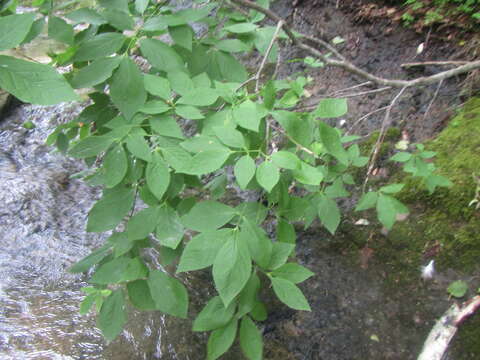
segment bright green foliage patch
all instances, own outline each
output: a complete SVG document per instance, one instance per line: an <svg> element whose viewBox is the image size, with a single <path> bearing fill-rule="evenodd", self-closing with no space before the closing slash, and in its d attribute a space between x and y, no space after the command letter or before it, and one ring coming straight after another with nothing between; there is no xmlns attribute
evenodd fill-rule
<svg viewBox="0 0 480 360"><path fill-rule="evenodd" d="M75 120L57 127L46 142L72 157L84 160L89 168L85 180L104 189L102 196L88 213L87 232L114 231L103 246L71 267L77 273L94 269L80 312L85 313L94 307L98 315L98 325L107 339L112 340L120 333L126 320L127 301L140 310L157 311L183 318L188 317L189 291L175 274L203 269L211 271L216 293L194 320L193 331L211 331L207 346L207 359L216 359L226 353L238 335L241 349L248 359L261 359L263 355L262 333L256 322L265 321L269 312L259 298L260 287L267 286L286 306L303 311L311 310L299 284L312 276L312 272L294 262L296 235L294 223L301 222L307 227L317 219L333 235L342 222L342 213L336 199L350 196L349 188L355 185L351 171L366 166L368 158L362 155L354 137L346 137L326 120L344 115L348 109L346 99L323 99L313 112L298 112L295 108L306 94L305 87L312 79L300 76L292 80L271 79L256 92L248 85L254 80L234 55L256 50L275 63L278 43L266 54L276 27L259 25L264 16L252 10L248 16L222 7L223 1L207 1L197 7L173 12L164 2L115 0L100 0L100 9L82 8L65 15L68 20L88 26L79 33L63 18L53 16L44 6L35 14L0 16L0 49L14 47L38 34L46 13L49 13L48 32L51 37L69 46L64 53L51 55L57 64L70 65L68 74L60 75L51 67L0 55L0 86L26 102L49 104L79 99L73 89L86 89L92 102ZM391 229L399 215L409 211L395 196L403 189L403 184L393 184L364 194L357 205L358 211L375 208L380 224ZM430 160L435 154L419 145L414 153L398 153L393 160L405 165L404 170L423 181L431 193L436 187L450 185L449 180L436 173ZM262 201L227 205L223 194L232 186L257 191ZM159 251L161 265L177 267L169 274L142 257L144 247ZM276 237L270 237L263 228L267 219L276 221ZM203 22L208 32L200 36L193 31L192 22ZM259 4L268 8L269 1L262 0ZM167 34L173 42L162 41ZM10 26L14 21L16 25L13 34ZM277 41L286 37L281 32Z"/></svg>

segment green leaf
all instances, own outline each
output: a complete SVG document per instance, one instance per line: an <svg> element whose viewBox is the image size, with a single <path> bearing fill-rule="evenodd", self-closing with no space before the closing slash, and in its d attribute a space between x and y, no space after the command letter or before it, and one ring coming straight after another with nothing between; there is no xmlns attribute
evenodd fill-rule
<svg viewBox="0 0 480 360"><path fill-rule="evenodd" d="M378 191L382 193L388 194L392 194L400 192L404 187L406 185L402 184L389 184L391 185L382 186Z"/></svg>
<svg viewBox="0 0 480 360"><path fill-rule="evenodd" d="M263 163L259 165L256 171L256 178L258 183L269 193L278 182L280 178L280 173L278 168L272 163L268 161L264 161Z"/></svg>
<svg viewBox="0 0 480 360"><path fill-rule="evenodd" d="M234 174L239 185L244 190L255 174L256 168L254 160L247 155L245 155L239 159L236 163L234 167Z"/></svg>
<svg viewBox="0 0 480 360"><path fill-rule="evenodd" d="M80 315L86 315L90 310L96 299L97 295L95 294L90 294L83 299L80 305L79 311Z"/></svg>
<svg viewBox="0 0 480 360"><path fill-rule="evenodd" d="M108 9L110 8L122 11L122 12L129 13L129 0L98 0L98 2L103 8Z"/></svg>
<svg viewBox="0 0 480 360"><path fill-rule="evenodd" d="M236 210L239 215L240 213L242 217L246 219L253 224L262 224L265 219L268 213L268 209L263 205L259 202L253 201L251 202L243 202L236 206Z"/></svg>
<svg viewBox="0 0 480 360"><path fill-rule="evenodd" d="M252 311L257 301L256 299L258 290L260 289L260 280L254 271L244 288L241 292L238 301L238 311L236 315L239 318L243 317L243 316Z"/></svg>
<svg viewBox="0 0 480 360"><path fill-rule="evenodd" d="M105 184L107 188L111 188L117 185L122 181L125 176L127 172L128 166L128 162L126 154L124 149L122 145L117 145L108 152L105 157L103 165Z"/></svg>
<svg viewBox="0 0 480 360"><path fill-rule="evenodd" d="M271 259L272 251L272 243L268 237L262 229L254 223L251 223L248 219L244 218L242 222L241 230L238 236L240 241L246 244L253 260L262 268L267 268L269 263Z"/></svg>
<svg viewBox="0 0 480 360"><path fill-rule="evenodd" d="M26 44L33 40L34 39L42 33L46 22L44 17L43 17L34 21L30 29L30 30L24 39L22 40L21 45Z"/></svg>
<svg viewBox="0 0 480 360"><path fill-rule="evenodd" d="M120 222L132 208L134 200L134 190L126 187L119 186L104 192L104 194L100 200L93 206L88 215L87 230L89 232L103 232L112 229L120 223Z"/></svg>
<svg viewBox="0 0 480 360"><path fill-rule="evenodd" d="M306 280L315 274L308 269L296 263L287 263L271 272L274 277L282 278L296 284L302 282Z"/></svg>
<svg viewBox="0 0 480 360"><path fill-rule="evenodd" d="M150 146L142 133L138 133L136 134L131 134L127 137L126 142L127 149L136 157L145 161L150 162L152 157Z"/></svg>
<svg viewBox="0 0 480 360"><path fill-rule="evenodd" d="M197 203L187 214L182 217L182 221L185 226L190 229L201 232L206 231L211 231L220 228L231 220L235 214L235 210L227 205L214 201L203 201Z"/></svg>
<svg viewBox="0 0 480 360"><path fill-rule="evenodd" d="M468 289L468 285L465 281L459 280L453 282L448 286L447 290L449 294L455 297L460 298L464 296L467 293Z"/></svg>
<svg viewBox="0 0 480 360"><path fill-rule="evenodd" d="M135 0L135 9L138 13L143 14L147 8L149 3L149 0Z"/></svg>
<svg viewBox="0 0 480 360"><path fill-rule="evenodd" d="M169 100L171 97L171 93L170 84L168 80L164 78L154 75L144 74L144 81L145 89L151 94L159 97L165 100Z"/></svg>
<svg viewBox="0 0 480 360"><path fill-rule="evenodd" d="M341 178L337 178L333 183L333 184L328 186L325 190L325 195L330 198L337 198L346 197L350 196L350 193L345 189L343 181Z"/></svg>
<svg viewBox="0 0 480 360"><path fill-rule="evenodd" d="M173 90L177 93L181 95L185 94L195 87L193 80L184 72L180 71L171 72L167 73L168 80Z"/></svg>
<svg viewBox="0 0 480 360"><path fill-rule="evenodd" d="M251 261L246 244L245 244L237 238L233 238L225 243L219 251L215 259L212 270L215 286L225 306L228 306L237 295L242 291L251 275Z"/></svg>
<svg viewBox="0 0 480 360"><path fill-rule="evenodd" d="M363 194L358 203L355 209L355 211L360 211L369 209L375 207L378 199L378 193L376 192L369 192L364 194Z"/></svg>
<svg viewBox="0 0 480 360"><path fill-rule="evenodd" d="M0 55L0 87L26 103L45 105L51 105L68 101L77 101L80 99L75 93L63 76L58 73L50 66L26 61L7 56Z"/></svg>
<svg viewBox="0 0 480 360"><path fill-rule="evenodd" d="M169 33L173 40L175 44L184 48L190 51L192 50L192 42L194 34L192 28L188 25L178 25L180 26L169 27Z"/></svg>
<svg viewBox="0 0 480 360"><path fill-rule="evenodd" d="M280 218L277 222L277 231L276 229L277 235L277 241L285 243L295 244L296 242L296 236L294 226L291 224Z"/></svg>
<svg viewBox="0 0 480 360"><path fill-rule="evenodd" d="M162 158L159 153L153 153L152 161L147 164L146 175L146 182L149 188L158 200L161 200L163 196L168 188L170 181L170 174L168 166Z"/></svg>
<svg viewBox="0 0 480 360"><path fill-rule="evenodd" d="M105 9L101 14L108 22L112 26L117 29L121 31L129 30L133 30L135 25L134 19L130 15L125 12L115 9Z"/></svg>
<svg viewBox="0 0 480 360"><path fill-rule="evenodd" d="M230 147L237 148L242 148L246 147L245 138L244 140L243 134L232 126L214 126L213 130L216 136L226 145Z"/></svg>
<svg viewBox="0 0 480 360"><path fill-rule="evenodd" d="M335 201L331 199L324 195L322 195L317 204L318 215L322 223L333 236L340 222L341 215L338 207Z"/></svg>
<svg viewBox="0 0 480 360"><path fill-rule="evenodd" d="M261 119L258 112L256 103L252 102L252 101L248 99L242 103L238 106L233 109L232 113L234 121L240 126L246 129L258 132Z"/></svg>
<svg viewBox="0 0 480 360"><path fill-rule="evenodd" d="M149 286L152 297L158 310L170 315L186 319L188 311L188 292L181 282L174 278L170 277L160 270L155 270L150 273L147 281Z"/></svg>
<svg viewBox="0 0 480 360"><path fill-rule="evenodd" d="M236 24L228 26L224 28L226 31L238 34L241 34L250 32L254 31L257 27L257 25L250 23L238 23L240 24Z"/></svg>
<svg viewBox="0 0 480 360"><path fill-rule="evenodd" d="M204 117L200 110L197 108L192 106L186 105L180 105L175 107L175 112L180 117L191 120L196 120L203 119Z"/></svg>
<svg viewBox="0 0 480 360"><path fill-rule="evenodd" d="M96 270L94 274L89 281L94 284L105 285L111 283L117 283L122 282L131 259L124 257L120 257L112 260L103 264Z"/></svg>
<svg viewBox="0 0 480 360"><path fill-rule="evenodd" d="M142 74L135 63L129 57L124 57L121 62L118 69L115 72L112 78L110 90L110 94L112 101L120 111L124 114L125 118L129 121L133 116L144 104L147 98L147 94L144 87Z"/></svg>
<svg viewBox="0 0 480 360"><path fill-rule="evenodd" d="M22 42L29 32L32 25L35 19L35 13L26 13L24 14L17 14L0 17L0 51L7 50L13 48L17 46Z"/></svg>
<svg viewBox="0 0 480 360"><path fill-rule="evenodd" d="M233 316L235 311L236 305L235 303L231 303L228 307L225 307L220 297L216 296L210 300L198 315L194 321L193 326L193 331L208 331L217 329L223 327L229 323Z"/></svg>
<svg viewBox="0 0 480 360"><path fill-rule="evenodd" d="M411 153L405 152L399 152L390 158L390 160L400 162L406 162L411 159L412 155Z"/></svg>
<svg viewBox="0 0 480 360"><path fill-rule="evenodd" d="M268 81L266 85L263 87L262 92L263 97L264 105L268 110L272 110L275 104L276 96L276 89L273 81Z"/></svg>
<svg viewBox="0 0 480 360"><path fill-rule="evenodd" d="M221 40L217 43L214 46L220 50L227 52L247 52L251 49L248 45L241 41L237 39L224 39L226 40Z"/></svg>
<svg viewBox="0 0 480 360"><path fill-rule="evenodd" d="M184 228L181 222L180 218L178 214L175 210L168 206L163 206L160 210L158 222L157 221L156 236L162 246L167 247L172 249L176 249L180 243L183 238L184 232Z"/></svg>
<svg viewBox="0 0 480 360"><path fill-rule="evenodd" d="M332 155L339 161L346 166L348 163L348 154L343 147L341 142L340 135L335 128L330 127L330 126L323 122L319 122L319 128L320 138L324 146L328 153Z"/></svg>
<svg viewBox="0 0 480 360"><path fill-rule="evenodd" d="M71 20L76 24L81 23L85 23L93 25L101 25L107 22L99 13L92 9L84 7L86 8L81 8L69 13L64 16Z"/></svg>
<svg viewBox="0 0 480 360"><path fill-rule="evenodd" d="M300 168L293 171L293 176L294 174L295 179L304 184L311 185L320 185L324 177L323 173L319 169L312 166L306 163L302 162L301 161Z"/></svg>
<svg viewBox="0 0 480 360"><path fill-rule="evenodd" d="M292 282L282 278L278 278L272 277L271 280L274 291L278 298L285 304L291 308L298 310L312 311L305 297L299 288Z"/></svg>
<svg viewBox="0 0 480 360"><path fill-rule="evenodd" d="M180 127L177 123L174 117L169 115L162 115L158 116L154 116L149 119L150 125L153 131L160 135L170 137L181 139L185 139L184 138L182 131Z"/></svg>
<svg viewBox="0 0 480 360"><path fill-rule="evenodd" d="M295 244L288 243L282 242L273 242L273 246L270 262L267 268L271 270L276 269L285 264L289 257L295 249Z"/></svg>
<svg viewBox="0 0 480 360"><path fill-rule="evenodd" d="M159 216L159 211L158 207L148 207L138 212L133 216L129 220L126 227L126 232L127 236L130 241L143 239L150 235L154 230L157 224Z"/></svg>
<svg viewBox="0 0 480 360"><path fill-rule="evenodd" d="M214 104L218 98L218 95L215 89L207 88L194 88L196 89L191 89L183 93L181 98L178 100L177 104L184 104L198 106L206 106Z"/></svg>
<svg viewBox="0 0 480 360"><path fill-rule="evenodd" d="M98 318L98 326L102 332L103 336L109 341L114 340L119 335L123 328L123 327L127 320L125 312L125 307L123 291L119 289L112 292L111 295L106 298L102 305Z"/></svg>
<svg viewBox="0 0 480 360"><path fill-rule="evenodd" d="M425 184L430 194L432 194L437 186L445 187L449 187L453 186L453 183L447 178L443 176L433 174L425 178Z"/></svg>
<svg viewBox="0 0 480 360"><path fill-rule="evenodd" d="M313 138L313 123L307 118L302 118L299 113L286 111L276 111L272 113L272 114L286 132L293 140L306 147L309 147L312 142Z"/></svg>
<svg viewBox="0 0 480 360"><path fill-rule="evenodd" d="M67 270L71 273L80 273L85 272L95 265L102 261L106 257L111 253L111 245L107 244L94 251L90 254L74 264Z"/></svg>
<svg viewBox="0 0 480 360"><path fill-rule="evenodd" d="M141 279L133 281L127 283L127 290L129 298L132 304L138 309L145 311L150 311L156 309L155 303L150 292L150 289L146 280Z"/></svg>
<svg viewBox="0 0 480 360"><path fill-rule="evenodd" d="M69 155L75 158L87 158L96 156L102 152L108 149L114 140L112 137L103 135L105 136L90 136L84 139L79 142L69 151Z"/></svg>
<svg viewBox="0 0 480 360"><path fill-rule="evenodd" d="M348 110L347 102L346 99L338 98L329 98L325 99L321 99L316 109L314 110L313 115L320 118L333 118L342 116L346 114Z"/></svg>
<svg viewBox="0 0 480 360"><path fill-rule="evenodd" d="M195 155L192 159L189 168L179 171L186 174L195 175L202 175L210 173L215 171L221 168L230 155L230 151L227 149L216 149L212 150L203 151Z"/></svg>
<svg viewBox="0 0 480 360"><path fill-rule="evenodd" d="M89 65L81 69L73 78L71 83L74 88L83 88L92 87L96 85L100 84L110 78L114 70L120 65L121 57L116 56L112 57L98 59L94 61Z"/></svg>
<svg viewBox="0 0 480 360"><path fill-rule="evenodd" d="M239 338L240 338L240 345L243 352L248 359L253 360L261 360L263 357L263 342L262 335L255 325L253 321L246 315L241 322Z"/></svg>
<svg viewBox="0 0 480 360"><path fill-rule="evenodd" d="M58 17L49 16L48 23L48 36L53 39L64 43L68 45L74 45L74 32L73 27L64 20Z"/></svg>
<svg viewBox="0 0 480 360"><path fill-rule="evenodd" d="M141 107L139 111L143 113L155 115L156 114L161 114L165 113L170 110L170 105L169 105L162 100L152 100L145 103L145 105Z"/></svg>
<svg viewBox="0 0 480 360"><path fill-rule="evenodd" d="M233 319L224 327L216 330L212 332L209 338L207 345L207 360L213 360L217 359L226 352L231 347L236 336L237 328L237 319Z"/></svg>
<svg viewBox="0 0 480 360"><path fill-rule="evenodd" d="M149 271L147 267L139 257L134 257L136 258L131 259L126 270L122 279L122 281L127 282L147 277Z"/></svg>
<svg viewBox="0 0 480 360"><path fill-rule="evenodd" d="M187 244L183 252L177 269L177 273L202 269L213 264L220 249L225 243L231 239L232 233L232 229L222 229L218 230L204 232L193 237Z"/></svg>
<svg viewBox="0 0 480 360"><path fill-rule="evenodd" d="M86 41L81 44L74 57L74 61L78 62L81 61L86 61L98 59L103 58L116 52L121 48L126 38L122 34L110 32L97 35L91 39Z"/></svg>
<svg viewBox="0 0 480 360"><path fill-rule="evenodd" d="M378 200L376 206L378 218L379 220L387 229L391 229L396 220L397 214L408 214L408 209L400 202L396 199L388 195L379 194Z"/></svg>
<svg viewBox="0 0 480 360"><path fill-rule="evenodd" d="M147 59L152 66L159 70L168 72L173 71L178 71L184 67L184 63L182 59L170 46L159 40L153 39L143 39L140 43L141 52Z"/></svg>
<svg viewBox="0 0 480 360"><path fill-rule="evenodd" d="M278 167L292 170L299 168L300 164L300 161L297 156L293 153L286 151L282 150L274 153L271 158L272 162Z"/></svg>
<svg viewBox="0 0 480 360"><path fill-rule="evenodd" d="M121 256L129 252L133 247L135 245L134 242L129 240L126 233L124 232L115 232L106 240L113 246L114 252L114 257L116 258Z"/></svg>
<svg viewBox="0 0 480 360"><path fill-rule="evenodd" d="M254 320L259 321L264 321L266 320L268 315L266 307L263 302L257 301L256 302L254 307L250 313L250 315Z"/></svg>

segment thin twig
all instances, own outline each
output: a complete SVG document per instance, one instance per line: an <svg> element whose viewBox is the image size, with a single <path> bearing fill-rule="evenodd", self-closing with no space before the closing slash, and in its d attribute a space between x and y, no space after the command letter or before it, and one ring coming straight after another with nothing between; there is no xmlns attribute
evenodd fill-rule
<svg viewBox="0 0 480 360"><path fill-rule="evenodd" d="M374 168L381 144L383 143L386 131L390 124L390 116L392 108L407 88L408 87L403 87L393 99L390 104L386 110L386 112L380 131L379 135L375 144L373 152L370 158L369 163L367 168L367 172L363 187L363 191L364 193L371 174Z"/></svg>
<svg viewBox="0 0 480 360"><path fill-rule="evenodd" d="M433 97L432 98L427 108L423 117L423 122L425 121L428 114L430 110L430 109L437 97L440 89L442 85L443 81L443 79L439 82Z"/></svg>
<svg viewBox="0 0 480 360"><path fill-rule="evenodd" d="M303 39L304 38L325 48L341 60L345 60L345 58L342 54L326 41L323 40L312 36L307 35L303 35Z"/></svg>
<svg viewBox="0 0 480 360"><path fill-rule="evenodd" d="M348 91L355 89L359 87L367 86L373 84L369 81L366 82L342 89L334 91L334 92L329 94L328 96L332 96L333 97L340 93Z"/></svg>
<svg viewBox="0 0 480 360"><path fill-rule="evenodd" d="M261 74L264 68L268 58L272 50L274 44L285 21L281 20L280 20L277 25L276 29L273 35L268 47L257 72L255 77L256 79L255 92L258 93L260 85L260 82Z"/></svg>
<svg viewBox="0 0 480 360"><path fill-rule="evenodd" d="M464 65L470 63L467 61L427 61L425 62L419 62L405 63L401 64L402 69L403 68L407 68L425 66L441 66L456 65L456 66L460 65Z"/></svg>
<svg viewBox="0 0 480 360"><path fill-rule="evenodd" d="M364 115L357 120L356 119L355 123L347 130L346 135L349 135L351 132L359 123L367 118L372 115L378 112L386 110L390 106L384 106L386 107L379 108Z"/></svg>

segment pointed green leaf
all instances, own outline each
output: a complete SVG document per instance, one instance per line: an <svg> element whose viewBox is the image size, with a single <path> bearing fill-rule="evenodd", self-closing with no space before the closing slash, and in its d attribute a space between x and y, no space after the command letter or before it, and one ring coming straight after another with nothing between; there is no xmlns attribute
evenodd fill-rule
<svg viewBox="0 0 480 360"><path fill-rule="evenodd" d="M146 171L146 181L149 188L158 200L161 200L170 183L170 173L168 167L165 162L162 158L159 153L153 153L152 161L148 163Z"/></svg>
<svg viewBox="0 0 480 360"><path fill-rule="evenodd" d="M92 87L101 83L105 81L110 78L114 70L120 65L121 57L115 56L117 57L111 57L98 59L94 61L89 65L81 69L73 78L71 82L74 88L83 88Z"/></svg>
<svg viewBox="0 0 480 360"><path fill-rule="evenodd" d="M108 22L112 26L117 29L121 31L129 30L133 30L135 25L134 19L130 15L125 12L115 9L105 9L101 14Z"/></svg>
<svg viewBox="0 0 480 360"><path fill-rule="evenodd" d="M327 229L330 233L334 234L340 222L341 215L338 207L335 201L323 195L319 200L317 204L318 215L322 223Z"/></svg>
<svg viewBox="0 0 480 360"><path fill-rule="evenodd" d="M152 297L158 310L170 315L182 318L186 318L188 310L188 294L186 289L181 282L159 270L155 270L150 273L147 281L149 286Z"/></svg>
<svg viewBox="0 0 480 360"><path fill-rule="evenodd" d="M150 162L152 158L151 150L149 144L143 135L139 133L135 134L131 134L127 137L126 141L127 149L136 157L145 161Z"/></svg>
<svg viewBox="0 0 480 360"><path fill-rule="evenodd" d="M389 184L391 185L382 186L378 191L385 194L394 194L399 192L403 189L405 185L403 184Z"/></svg>
<svg viewBox="0 0 480 360"><path fill-rule="evenodd" d="M224 39L226 40L221 40L217 43L215 45L218 49L227 52L245 52L249 51L250 47L246 44L240 40L236 39Z"/></svg>
<svg viewBox="0 0 480 360"><path fill-rule="evenodd" d="M176 249L183 238L184 232L184 228L181 222L180 218L178 214L175 210L168 206L163 206L160 210L158 219L157 224L156 232L156 236L162 246L167 247L172 249Z"/></svg>
<svg viewBox="0 0 480 360"><path fill-rule="evenodd" d="M268 192L270 192L280 179L280 175L279 170L274 164L268 161L264 161L263 163L259 165L256 171L256 178L258 183Z"/></svg>
<svg viewBox="0 0 480 360"><path fill-rule="evenodd" d="M184 48L190 51L192 50L192 43L194 34L192 28L188 25L178 25L180 26L169 27L169 33L173 40L175 44Z"/></svg>
<svg viewBox="0 0 480 360"><path fill-rule="evenodd" d="M81 44L74 57L74 61L86 61L98 59L103 58L116 52L121 48L126 38L122 34L110 32L97 35L91 39L86 41Z"/></svg>
<svg viewBox="0 0 480 360"><path fill-rule="evenodd" d="M103 136L90 136L82 140L72 147L68 154L75 158L87 158L95 156L108 149L115 139L105 135Z"/></svg>
<svg viewBox="0 0 480 360"><path fill-rule="evenodd" d="M314 131L313 122L308 119L309 118L302 117L300 113L295 112L283 111L276 111L272 113L272 114L289 136L295 141L306 147L310 146L313 140L313 135Z"/></svg>
<svg viewBox="0 0 480 360"><path fill-rule="evenodd" d="M58 17L49 16L48 23L48 36L53 39L64 43L68 45L73 45L74 41L74 32L73 27L64 20Z"/></svg>
<svg viewBox="0 0 480 360"><path fill-rule="evenodd" d="M150 292L150 289L146 280L141 279L133 281L127 283L127 290L129 298L132 304L138 309L145 311L150 311L156 309L155 303Z"/></svg>
<svg viewBox="0 0 480 360"><path fill-rule="evenodd" d="M240 126L246 129L258 132L261 119L258 112L256 103L252 102L252 101L248 99L242 103L238 106L234 108L232 113L234 121Z"/></svg>
<svg viewBox="0 0 480 360"><path fill-rule="evenodd" d="M103 264L97 269L94 274L89 281L94 284L105 285L111 283L117 283L122 282L131 259L124 257L120 257L112 260Z"/></svg>
<svg viewBox="0 0 480 360"><path fill-rule="evenodd" d="M230 147L238 148L242 148L246 147L245 138L244 140L243 134L232 126L214 126L213 130L216 136L226 145Z"/></svg>
<svg viewBox="0 0 480 360"><path fill-rule="evenodd" d="M182 221L185 226L190 229L201 232L206 231L212 231L221 227L230 221L235 214L235 210L227 205L214 201L203 201L196 204L187 214L182 217Z"/></svg>
<svg viewBox="0 0 480 360"><path fill-rule="evenodd" d="M86 8L81 8L69 13L64 16L76 24L81 23L85 23L95 25L103 25L106 21L99 13L92 9L84 7Z"/></svg>
<svg viewBox="0 0 480 360"><path fill-rule="evenodd" d="M215 89L207 88L197 88L188 90L183 93L181 98L176 102L179 104L184 104L196 106L206 106L214 104L218 98L218 95Z"/></svg>
<svg viewBox="0 0 480 360"><path fill-rule="evenodd" d="M148 60L150 64L159 70L168 72L171 71L178 71L184 67L184 63L182 59L170 46L159 40L153 39L143 39L140 43L141 52Z"/></svg>
<svg viewBox="0 0 480 360"><path fill-rule="evenodd" d="M149 120L150 125L153 131L158 134L164 136L176 138L180 139L184 139L182 131L180 127L173 116L167 115L161 115L157 116L152 116Z"/></svg>
<svg viewBox="0 0 480 360"><path fill-rule="evenodd" d="M254 31L257 27L257 25L250 23L238 23L240 24L236 24L225 27L225 30L229 32L241 34L241 33L245 33Z"/></svg>
<svg viewBox="0 0 480 360"><path fill-rule="evenodd" d="M298 310L312 311L305 297L299 288L292 282L282 278L278 278L272 277L271 280L274 292L277 296L282 302L291 308Z"/></svg>
<svg viewBox="0 0 480 360"><path fill-rule="evenodd" d="M144 81L145 89L151 94L159 97L165 100L169 100L171 97L171 93L170 84L168 80L164 78L154 75L148 74L144 74Z"/></svg>
<svg viewBox="0 0 480 360"><path fill-rule="evenodd" d="M355 209L355 211L360 211L369 209L375 207L378 198L378 194L379 193L370 191L370 192L363 194L358 203Z"/></svg>
<svg viewBox="0 0 480 360"><path fill-rule="evenodd" d="M132 208L134 199L134 190L126 187L119 186L104 192L104 194L100 200L93 206L88 215L87 230L89 232L101 232L112 229L120 223L120 222Z"/></svg>
<svg viewBox="0 0 480 360"><path fill-rule="evenodd" d="M207 346L207 360L216 360L227 351L231 347L236 336L237 328L237 319L233 319L224 327L216 330L212 332L209 338Z"/></svg>
<svg viewBox="0 0 480 360"><path fill-rule="evenodd" d="M226 242L219 251L215 259L212 270L215 286L225 306L228 306L232 301L242 290L250 277L252 265L246 244L234 238Z"/></svg>
<svg viewBox="0 0 480 360"><path fill-rule="evenodd" d="M396 220L397 214L408 214L408 209L400 202L396 199L388 195L379 194L378 199L376 206L378 219L387 229L391 229Z"/></svg>
<svg viewBox="0 0 480 360"><path fill-rule="evenodd" d="M177 273L202 269L212 265L220 249L227 240L228 242L232 235L232 229L220 229L218 230L204 232L193 237L187 244L183 252L177 269Z"/></svg>
<svg viewBox="0 0 480 360"><path fill-rule="evenodd" d="M103 336L109 341L114 340L121 332L127 320L125 310L123 290L119 289L112 292L110 296L103 302L98 318L98 326L102 332Z"/></svg>
<svg viewBox="0 0 480 360"><path fill-rule="evenodd" d="M24 14L17 14L0 17L0 51L7 50L15 47L21 43L28 34L33 23L35 18L35 13L26 13Z"/></svg>
<svg viewBox="0 0 480 360"><path fill-rule="evenodd" d="M330 126L323 122L319 122L319 128L320 138L325 148L327 149L328 153L332 155L339 161L343 164L348 164L348 154L343 147L341 142L340 135L335 128L330 127Z"/></svg>
<svg viewBox="0 0 480 360"><path fill-rule="evenodd" d="M296 236L294 226L286 221L282 219L279 219L277 223L277 228L276 233L277 231L277 241L285 243L295 244L296 242Z"/></svg>
<svg viewBox="0 0 480 360"><path fill-rule="evenodd" d="M50 66L26 61L7 56L0 55L0 87L24 102L43 105L51 105L68 101L77 101L80 99L75 93L63 76L58 73Z"/></svg>
<svg viewBox="0 0 480 360"><path fill-rule="evenodd" d="M328 98L320 100L320 101L317 107L313 112L314 116L321 118L333 118L342 116L346 114L348 110L347 103L346 99L340 98Z"/></svg>
<svg viewBox="0 0 480 360"><path fill-rule="evenodd" d="M280 151L273 153L271 158L273 163L278 167L293 170L299 168L300 164L300 161L297 156L293 153L286 151Z"/></svg>
<svg viewBox="0 0 480 360"><path fill-rule="evenodd" d="M285 264L289 256L291 255L295 248L295 244L288 243L282 242L274 242L273 245L271 257L270 262L267 268L272 270L276 269Z"/></svg>
<svg viewBox="0 0 480 360"><path fill-rule="evenodd" d="M156 114L161 114L165 113L170 110L170 105L169 105L162 100L152 100L145 103L145 105L141 107L139 111L143 113L155 115Z"/></svg>
<svg viewBox="0 0 480 360"><path fill-rule="evenodd" d="M259 266L266 269L271 259L272 253L272 243L268 237L262 229L254 223L253 224L247 219L243 219L242 224L241 230L238 236L241 241L247 245L252 258Z"/></svg>
<svg viewBox="0 0 480 360"><path fill-rule="evenodd" d="M261 332L257 328L252 320L248 316L244 316L241 322L239 335L241 348L246 357L251 360L263 360L263 341Z"/></svg>
<svg viewBox="0 0 480 360"><path fill-rule="evenodd" d="M236 316L240 318L252 311L256 304L257 300L256 301L257 294L260 288L260 280L254 271L244 288L241 292L238 301L238 310Z"/></svg>
<svg viewBox="0 0 480 360"><path fill-rule="evenodd" d="M125 176L127 172L128 166L128 162L126 154L124 149L122 145L118 145L111 149L105 156L103 165L105 184L107 188L111 188L117 185L122 181Z"/></svg>
<svg viewBox="0 0 480 360"><path fill-rule="evenodd" d="M185 94L195 87L195 85L191 77L184 72L180 71L171 72L167 73L168 80L170 84L172 89L177 93L181 95Z"/></svg>
<svg viewBox="0 0 480 360"><path fill-rule="evenodd" d="M192 120L196 120L203 119L204 117L200 110L197 108L193 106L187 105L177 105L175 109L175 113L179 116L186 119Z"/></svg>
<svg viewBox="0 0 480 360"><path fill-rule="evenodd" d="M235 165L234 170L234 174L238 183L242 189L245 189L255 174L256 168L254 160L247 155L245 155L239 159Z"/></svg>
<svg viewBox="0 0 480 360"><path fill-rule="evenodd" d="M111 246L108 244L97 249L87 256L77 262L68 269L69 272L74 273L81 273L86 271L90 269L94 265L98 264L100 262L111 253Z"/></svg>
<svg viewBox="0 0 480 360"><path fill-rule="evenodd" d="M216 296L210 300L198 315L194 321L193 326L193 331L208 331L217 329L223 327L229 323L233 316L235 311L236 304L234 302L227 307L225 307L220 297Z"/></svg>
<svg viewBox="0 0 480 360"><path fill-rule="evenodd" d="M276 277L285 279L290 281L293 283L298 283L302 282L306 280L315 274L308 269L296 263L286 263L272 272L272 275Z"/></svg>
<svg viewBox="0 0 480 360"><path fill-rule="evenodd" d="M126 231L127 236L130 241L143 239L150 235L154 230L157 224L159 216L159 211L158 207L148 207L138 212L133 216L130 219L127 224Z"/></svg>
<svg viewBox="0 0 480 360"><path fill-rule="evenodd" d="M187 174L194 175L202 175L210 173L220 169L231 154L229 150L225 148L226 149L218 149L203 151L193 156L191 163L188 169L184 169L180 172Z"/></svg>
<svg viewBox="0 0 480 360"><path fill-rule="evenodd" d="M142 74L135 63L129 57L124 57L121 62L118 69L115 72L112 78L110 93L111 99L118 109L124 114L125 118L129 121L133 116L145 103L147 96L144 86Z"/></svg>

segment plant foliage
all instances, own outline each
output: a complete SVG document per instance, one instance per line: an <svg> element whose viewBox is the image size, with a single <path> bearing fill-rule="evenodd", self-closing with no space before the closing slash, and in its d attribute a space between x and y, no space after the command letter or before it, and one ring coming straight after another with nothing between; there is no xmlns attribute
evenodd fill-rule
<svg viewBox="0 0 480 360"><path fill-rule="evenodd" d="M257 91L251 91L248 71L234 54L256 51L274 62L276 55L276 45L267 53L275 28L261 23L263 15L257 12L241 13L226 7L224 1L196 1L192 8L179 10L167 4L144 0L99 1L97 6L54 15L51 0L37 0L38 12L15 15L15 2L8 1L0 9L0 49L9 49L34 39L47 27L49 37L68 46L63 52L51 55L53 64L68 67L69 71L61 76L53 67L2 55L0 59L0 87L26 102L46 105L80 99L73 89L88 89L89 104L75 120L58 126L46 141L72 157L84 160L90 169L83 175L90 184L103 186L103 195L90 210L87 226L89 232L113 231L104 245L71 267L76 274L94 268L80 312L86 313L93 305L98 313L98 325L107 339L112 340L120 333L126 320L126 302L141 310L154 310L184 318L188 316L189 295L179 273L209 268L218 294L209 300L193 322L193 331L211 331L207 347L207 359L216 359L226 352L237 337L247 359L261 359L263 350L260 322L266 320L266 307L259 296L262 285L271 288L281 302L294 309L310 311L310 307L298 284L311 277L313 273L293 260L296 236L294 223L302 222L307 227L317 218L330 233L334 234L343 218L336 199L351 196L347 189L355 185L350 170L366 165L368 159L360 155L359 145L323 120L342 116L348 111L346 99L323 99L312 113L293 111L304 95L309 79L301 76L293 80L269 80ZM398 215L409 211L395 196L404 185L392 184L365 193L356 205L358 211L376 208L380 222L387 228L392 228ZM405 164L405 170L425 179L429 191L448 184L447 180L433 173L433 165L423 161L435 155L419 147L415 154L401 152L392 159ZM264 201L235 204L222 202L228 182L240 188L257 190ZM145 248L156 248L162 265L175 264L171 273L146 262L142 255ZM276 236L272 239L262 227L267 216L276 220ZM195 134L185 132L185 124L194 124ZM258 0L259 5L268 7L269 0Z"/></svg>

